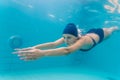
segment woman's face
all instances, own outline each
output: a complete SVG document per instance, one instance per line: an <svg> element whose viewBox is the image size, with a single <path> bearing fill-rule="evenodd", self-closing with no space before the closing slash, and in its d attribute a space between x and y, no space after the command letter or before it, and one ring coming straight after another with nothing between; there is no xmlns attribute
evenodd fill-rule
<svg viewBox="0 0 120 80"><path fill-rule="evenodd" d="M66 44L70 46L71 45L75 43L77 41L78 37L76 37L70 34L63 34L63 37Z"/></svg>

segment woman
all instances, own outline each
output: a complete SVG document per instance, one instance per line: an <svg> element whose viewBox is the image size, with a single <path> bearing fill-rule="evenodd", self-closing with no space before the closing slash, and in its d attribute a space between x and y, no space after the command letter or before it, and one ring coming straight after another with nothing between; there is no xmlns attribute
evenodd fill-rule
<svg viewBox="0 0 120 80"><path fill-rule="evenodd" d="M77 50L86 51L88 51L98 44L102 42L102 41L106 39L115 31L119 30L120 29L116 26L108 28L103 28L93 29L89 30L86 34L81 36L78 31L78 29L77 29L75 24L71 23L67 24L63 32L63 37L62 37L59 39L53 42L49 42L47 43L41 44L31 47L20 49L16 49L16 52L13 53L17 53L20 58L20 59L25 60L32 60L45 56L53 56L66 55L71 53ZM64 47L56 48L56 47L64 43L65 43L69 46L66 47Z"/></svg>

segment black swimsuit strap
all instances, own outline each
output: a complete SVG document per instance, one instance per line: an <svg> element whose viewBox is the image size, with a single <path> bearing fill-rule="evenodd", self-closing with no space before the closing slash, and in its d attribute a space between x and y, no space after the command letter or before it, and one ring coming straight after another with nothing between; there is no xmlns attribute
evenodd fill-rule
<svg viewBox="0 0 120 80"><path fill-rule="evenodd" d="M87 49L79 49L82 51L87 51L91 50L94 46L96 46L97 43L96 42L91 36L89 36L92 40L94 44L93 45L91 48Z"/></svg>

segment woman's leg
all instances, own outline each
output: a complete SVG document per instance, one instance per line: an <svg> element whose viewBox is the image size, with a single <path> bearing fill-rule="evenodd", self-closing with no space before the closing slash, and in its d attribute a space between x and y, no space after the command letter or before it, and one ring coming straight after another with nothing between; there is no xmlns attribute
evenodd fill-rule
<svg viewBox="0 0 120 80"><path fill-rule="evenodd" d="M103 28L104 34L104 39L108 38L112 33L116 31L120 31L119 27L117 26L112 26L114 27L107 28Z"/></svg>

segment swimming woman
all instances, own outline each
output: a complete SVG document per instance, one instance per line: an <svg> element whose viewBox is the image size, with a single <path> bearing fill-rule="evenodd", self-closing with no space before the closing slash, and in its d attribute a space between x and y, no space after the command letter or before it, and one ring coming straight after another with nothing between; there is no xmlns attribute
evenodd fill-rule
<svg viewBox="0 0 120 80"><path fill-rule="evenodd" d="M20 49L16 49L16 52L13 53L18 54L16 55L20 56L20 59L25 60L34 60L44 56L54 56L67 55L77 50L84 51L88 51L90 50L100 43L104 40L108 38L112 33L120 29L116 26L115 26L108 28L95 28L91 29L84 35L80 35L78 31L78 29L74 23L70 23L68 24L67 24L63 31L63 34L61 38L53 42L50 42L41 44L31 47ZM65 43L69 46L65 47L60 47L58 48L56 47L62 44Z"/></svg>

